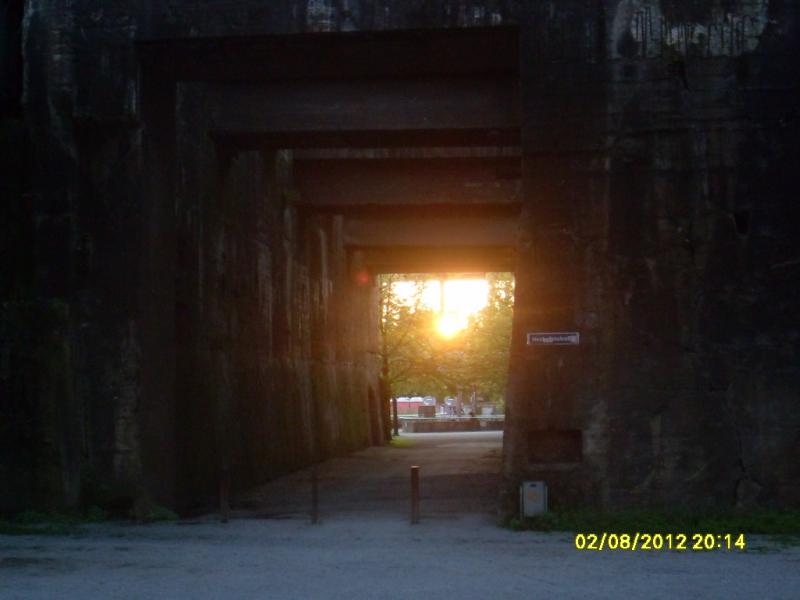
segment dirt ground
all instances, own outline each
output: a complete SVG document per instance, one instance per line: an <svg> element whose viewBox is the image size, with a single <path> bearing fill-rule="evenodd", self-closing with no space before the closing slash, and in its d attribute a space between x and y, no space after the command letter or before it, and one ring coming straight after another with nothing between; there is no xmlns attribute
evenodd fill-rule
<svg viewBox="0 0 800 600"><path fill-rule="evenodd" d="M374 448L326 463L319 468L321 524L310 525L307 514L309 496L308 473L298 473L239 497L232 522L221 525L214 515L176 523L141 525L100 524L88 527L86 533L75 537L0 537L0 598L264 598L268 599L347 598L618 598L623 597L800 598L800 548L783 548L763 538L751 538L746 552L582 552L575 549L572 535L508 531L494 525L501 437L493 433L459 433L404 436L400 447ZM422 522L415 526L408 524L408 467L413 463L422 467Z"/></svg>

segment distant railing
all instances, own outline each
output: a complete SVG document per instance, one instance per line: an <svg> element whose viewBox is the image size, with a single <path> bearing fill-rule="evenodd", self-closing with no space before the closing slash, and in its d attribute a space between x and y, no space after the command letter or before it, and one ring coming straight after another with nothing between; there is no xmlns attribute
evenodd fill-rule
<svg viewBox="0 0 800 600"><path fill-rule="evenodd" d="M456 416L444 415L439 415L435 417L421 417L417 416L401 417L399 419L403 432L408 433L433 433L479 431L498 431L504 428L505 415Z"/></svg>

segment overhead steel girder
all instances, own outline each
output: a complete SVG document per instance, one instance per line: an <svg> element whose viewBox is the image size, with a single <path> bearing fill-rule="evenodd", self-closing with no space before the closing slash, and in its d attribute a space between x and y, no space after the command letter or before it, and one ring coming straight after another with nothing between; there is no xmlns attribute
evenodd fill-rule
<svg viewBox="0 0 800 600"><path fill-rule="evenodd" d="M294 177L304 206L320 209L339 207L345 210L349 207L376 205L416 205L477 204L512 205L520 202L521 177L519 157L481 158L469 158L296 160L294 164Z"/></svg>
<svg viewBox="0 0 800 600"><path fill-rule="evenodd" d="M485 141L496 139L498 144L507 142L520 127L517 81L512 78L450 78L437 79L279 82L264 84L215 84L204 87L204 103L210 113L209 128L212 134L220 138L285 136L298 138L323 134L329 136L353 132L373 132L371 143L378 148L382 145L381 134L401 134L407 132L430 132L426 145L436 145L438 132L454 132L465 131L482 132Z"/></svg>
<svg viewBox="0 0 800 600"><path fill-rule="evenodd" d="M474 273L481 272L506 272L515 270L516 262L516 249L504 246L490 247L455 246L445 247L407 247L387 247L377 248L373 247L351 248L351 251L359 251L362 258L361 263L371 274L388 273L421 273L444 272Z"/></svg>

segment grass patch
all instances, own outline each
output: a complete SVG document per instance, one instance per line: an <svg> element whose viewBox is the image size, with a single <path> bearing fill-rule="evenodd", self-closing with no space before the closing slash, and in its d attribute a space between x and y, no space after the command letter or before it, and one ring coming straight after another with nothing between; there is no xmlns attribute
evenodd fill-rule
<svg viewBox="0 0 800 600"><path fill-rule="evenodd" d="M9 519L0 519L0 534L5 535L74 535L82 532L81 524L86 521L77 515L57 513L43 513L35 511L25 511Z"/></svg>
<svg viewBox="0 0 800 600"><path fill-rule="evenodd" d="M25 511L8 518L0 518L0 535L58 535L63 536L80 534L85 532L85 525L92 523L102 523L110 520L111 516L108 511L97 506L92 506L84 512L48 513L33 511ZM137 517L131 510L130 519L143 523L174 521L179 520L180 516L168 508L158 505L152 505L143 516Z"/></svg>
<svg viewBox="0 0 800 600"><path fill-rule="evenodd" d="M800 546L800 534L779 534L777 535L770 535L769 538L770 541L778 545L786 548L796 546Z"/></svg>
<svg viewBox="0 0 800 600"><path fill-rule="evenodd" d="M398 437L394 437L389 443L391 447L400 448L407 448L415 445L414 441L408 438Z"/></svg>
<svg viewBox="0 0 800 600"><path fill-rule="evenodd" d="M15 536L29 535L62 536L74 535L79 533L83 530L76 526L56 524L22 524L9 520L0 520L0 535Z"/></svg>
<svg viewBox="0 0 800 600"><path fill-rule="evenodd" d="M514 517L507 520L506 526L514 530L556 531L592 533L614 533L742 533L771 535L782 544L789 545L800 543L800 511L754 511L746 513L732 512L692 512L634 511L607 513L592 511L552 511L536 517L521 519Z"/></svg>
<svg viewBox="0 0 800 600"><path fill-rule="evenodd" d="M107 521L109 518L109 512L97 506L91 506L87 511L86 515L85 520L92 523L97 523Z"/></svg>
<svg viewBox="0 0 800 600"><path fill-rule="evenodd" d="M84 525L91 523L101 523L109 520L109 512L97 506L91 506L84 512L42 512L30 510L21 512L11 518L0 518L0 535L55 535L60 536L80 534L84 532Z"/></svg>
<svg viewBox="0 0 800 600"><path fill-rule="evenodd" d="M154 505L142 520L148 523L154 522L175 521L179 520L180 517L174 512L167 508L159 505Z"/></svg>

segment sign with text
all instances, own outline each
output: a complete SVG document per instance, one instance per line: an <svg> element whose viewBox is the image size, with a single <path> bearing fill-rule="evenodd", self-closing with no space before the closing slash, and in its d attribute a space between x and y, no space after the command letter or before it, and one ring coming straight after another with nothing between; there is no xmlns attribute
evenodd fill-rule
<svg viewBox="0 0 800 600"><path fill-rule="evenodd" d="M527 345L532 346L576 345L580 344L580 332L529 332L527 335Z"/></svg>

